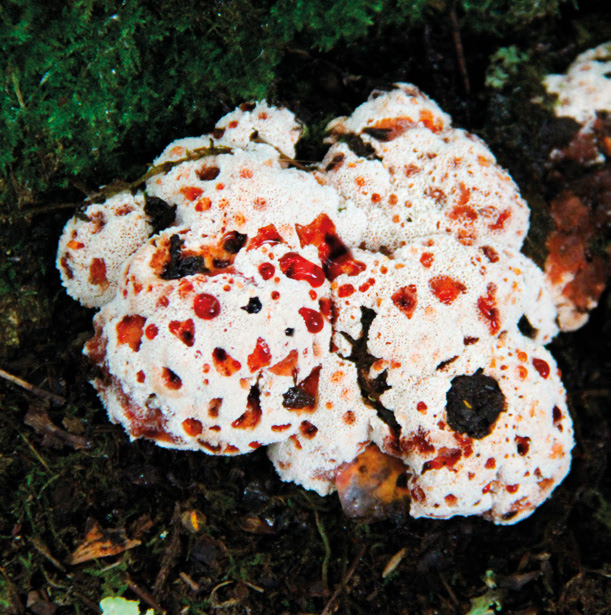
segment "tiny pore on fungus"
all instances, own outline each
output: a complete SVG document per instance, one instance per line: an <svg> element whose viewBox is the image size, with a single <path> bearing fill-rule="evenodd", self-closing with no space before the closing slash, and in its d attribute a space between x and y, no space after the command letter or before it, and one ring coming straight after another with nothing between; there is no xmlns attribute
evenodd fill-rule
<svg viewBox="0 0 611 615"><path fill-rule="evenodd" d="M264 446L280 477L326 495L337 490L347 514L377 516L405 502L413 516L481 515L497 523L513 523L531 514L568 472L574 436L558 369L544 345L557 333L555 308L539 268L519 251L528 228L528 209L513 182L480 139L452 127L450 118L414 86L400 83L392 92L376 92L350 116L330 123L330 150L321 164L305 171L290 160L302 129L289 110L248 102L220 120L211 134L172 142L155 162L139 192L112 195L68 221L58 249L58 266L69 293L86 305L100 308L94 319L95 332L84 351L98 371L93 383L112 421L121 423L132 439L149 438L164 447L197 450L213 455L243 455ZM101 259L105 265L105 285L91 271Z"/></svg>

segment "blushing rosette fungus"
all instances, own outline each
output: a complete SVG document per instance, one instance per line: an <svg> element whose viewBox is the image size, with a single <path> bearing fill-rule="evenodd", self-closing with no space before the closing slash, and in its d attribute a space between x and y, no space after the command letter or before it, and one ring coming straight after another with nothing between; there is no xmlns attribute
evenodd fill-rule
<svg viewBox="0 0 611 615"><path fill-rule="evenodd" d="M497 523L513 523L531 513L568 473L573 434L558 368L544 346L556 333L556 311L540 270L519 251L528 229L528 209L511 179L479 139L451 126L450 118L412 85L400 84L391 92L376 92L350 116L330 123L331 148L320 166L308 171L294 167L292 159L301 130L290 111L250 102L221 119L211 134L172 142L155 162L139 192L118 194L86 209L67 224L58 252L58 266L70 294L86 305L101 307L94 320L95 334L84 350L97 369L94 385L112 421L121 423L132 438L147 437L166 447L200 450L209 454L242 454L265 445L280 477L325 495L337 489L346 511L355 515L380 514L387 502L409 496L411 515L443 518L477 513ZM139 232L127 243L114 238L132 231L121 206L129 203L138 217ZM105 263L107 284L102 290L90 272L94 258ZM99 209L105 223L95 227ZM532 340L522 336L525 321Z"/></svg>

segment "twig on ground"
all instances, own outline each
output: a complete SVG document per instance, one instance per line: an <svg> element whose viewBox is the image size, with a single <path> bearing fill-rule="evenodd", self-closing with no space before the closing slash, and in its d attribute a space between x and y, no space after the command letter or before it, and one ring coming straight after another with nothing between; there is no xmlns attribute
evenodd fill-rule
<svg viewBox="0 0 611 615"><path fill-rule="evenodd" d="M62 405L66 403L66 399L63 397L39 388L1 369L0 370L0 377L20 387L37 396L50 400L59 405Z"/></svg>
<svg viewBox="0 0 611 615"><path fill-rule="evenodd" d="M356 556L346 574L327 603L320 615L330 615L334 604L352 577L357 568L359 563L367 548L367 546L363 545Z"/></svg>

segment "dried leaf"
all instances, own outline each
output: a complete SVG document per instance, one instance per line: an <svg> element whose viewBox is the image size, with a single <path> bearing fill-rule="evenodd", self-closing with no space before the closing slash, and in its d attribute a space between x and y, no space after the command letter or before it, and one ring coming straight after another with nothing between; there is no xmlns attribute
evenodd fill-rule
<svg viewBox="0 0 611 615"><path fill-rule="evenodd" d="M409 496L407 468L399 459L381 452L377 446L371 444L358 456L351 462L342 465L336 472L335 481L340 501L345 513L350 517L385 518L391 513L396 513L408 508L409 502Z"/></svg>
<svg viewBox="0 0 611 615"><path fill-rule="evenodd" d="M99 526L95 520L89 520L86 529L86 536L84 540L71 555L68 561L69 564L75 565L98 558L116 555L141 544L141 541L128 539L123 528L109 530L103 529Z"/></svg>

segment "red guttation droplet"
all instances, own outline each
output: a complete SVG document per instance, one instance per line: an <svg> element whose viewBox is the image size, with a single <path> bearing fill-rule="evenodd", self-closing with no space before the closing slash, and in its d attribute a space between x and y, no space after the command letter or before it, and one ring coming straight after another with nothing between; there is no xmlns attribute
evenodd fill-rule
<svg viewBox="0 0 611 615"><path fill-rule="evenodd" d="M455 301L459 294L463 293L468 289L461 283L448 276L437 276L430 280L429 285L432 291L441 303L449 305Z"/></svg>
<svg viewBox="0 0 611 615"><path fill-rule="evenodd" d="M194 312L200 319L209 320L216 318L220 312L220 303L217 298L212 295L205 293L197 295L194 301Z"/></svg>
<svg viewBox="0 0 611 615"><path fill-rule="evenodd" d="M489 328L491 334L494 335L500 330L500 314L498 309L496 306L496 300L495 296L496 290L496 284L490 283L487 288L487 295L484 297L479 297L477 305L482 317L487 320Z"/></svg>
<svg viewBox="0 0 611 615"><path fill-rule="evenodd" d="M146 327L145 332L145 334L146 338L150 340L154 339L157 335L158 333L158 329L156 325L154 324L150 324Z"/></svg>
<svg viewBox="0 0 611 615"><path fill-rule="evenodd" d="M250 371L252 373L270 364L271 360L271 353L267 344L263 339L259 337L254 350L247 358L247 364Z"/></svg>
<svg viewBox="0 0 611 615"><path fill-rule="evenodd" d="M233 428L242 429L252 429L256 427L260 421L262 415L262 411L260 403L260 391L257 385L251 387L247 400L247 409L242 415L231 424Z"/></svg>
<svg viewBox="0 0 611 615"><path fill-rule="evenodd" d="M401 288L394 293L391 298L394 304L402 313L406 315L408 319L411 319L417 306L417 287L413 284Z"/></svg>
<svg viewBox="0 0 611 615"><path fill-rule="evenodd" d="M283 243L283 239L273 224L271 224L258 229L257 233L250 241L246 250L250 250L258 248L264 244L274 244Z"/></svg>
<svg viewBox="0 0 611 615"><path fill-rule="evenodd" d="M329 280L333 280L342 274L353 276L366 269L366 265L360 261L356 261L349 250L338 236L333 221L325 214L320 214L314 221L307 225L294 225L302 247L313 244L318 250L319 257L322 263L325 274Z"/></svg>
<svg viewBox="0 0 611 615"><path fill-rule="evenodd" d="M319 332L323 330L324 324L324 320L321 314L314 310L304 307L299 310L299 313L305 321L306 327L309 332L314 334Z"/></svg>
<svg viewBox="0 0 611 615"><path fill-rule="evenodd" d="M430 268L434 260L434 256L431 252L425 252L421 255L420 262L425 268Z"/></svg>
<svg viewBox="0 0 611 615"><path fill-rule="evenodd" d="M259 264L258 270L263 280L268 280L272 278L275 272L275 266L270 263L265 263Z"/></svg>
<svg viewBox="0 0 611 615"><path fill-rule="evenodd" d="M541 376L542 378L547 379L550 373L550 368L549 364L545 361L537 358L533 358L532 363L535 368Z"/></svg>
<svg viewBox="0 0 611 615"><path fill-rule="evenodd" d="M459 461L462 456L462 449L451 449L443 446L439 451L440 454L432 460L428 461L423 465L422 474L429 470L437 470L446 467L452 467Z"/></svg>
<svg viewBox="0 0 611 615"><path fill-rule="evenodd" d="M171 333L180 339L183 343L189 347L192 347L194 343L194 323L192 319L189 319L185 321L171 321L169 324L169 329Z"/></svg>
<svg viewBox="0 0 611 615"><path fill-rule="evenodd" d="M355 288L350 284L344 284L338 288L338 297L340 298L344 298L348 297L354 293L355 292Z"/></svg>
<svg viewBox="0 0 611 615"><path fill-rule="evenodd" d="M126 315L116 326L118 344L127 344L133 351L137 352L140 347L144 324L146 319L142 316L138 315Z"/></svg>
<svg viewBox="0 0 611 615"><path fill-rule="evenodd" d="M325 274L322 268L304 258L300 255L294 252L289 252L282 257L279 261L280 268L283 274L289 278L299 281L306 281L314 288L320 287L325 282Z"/></svg>

